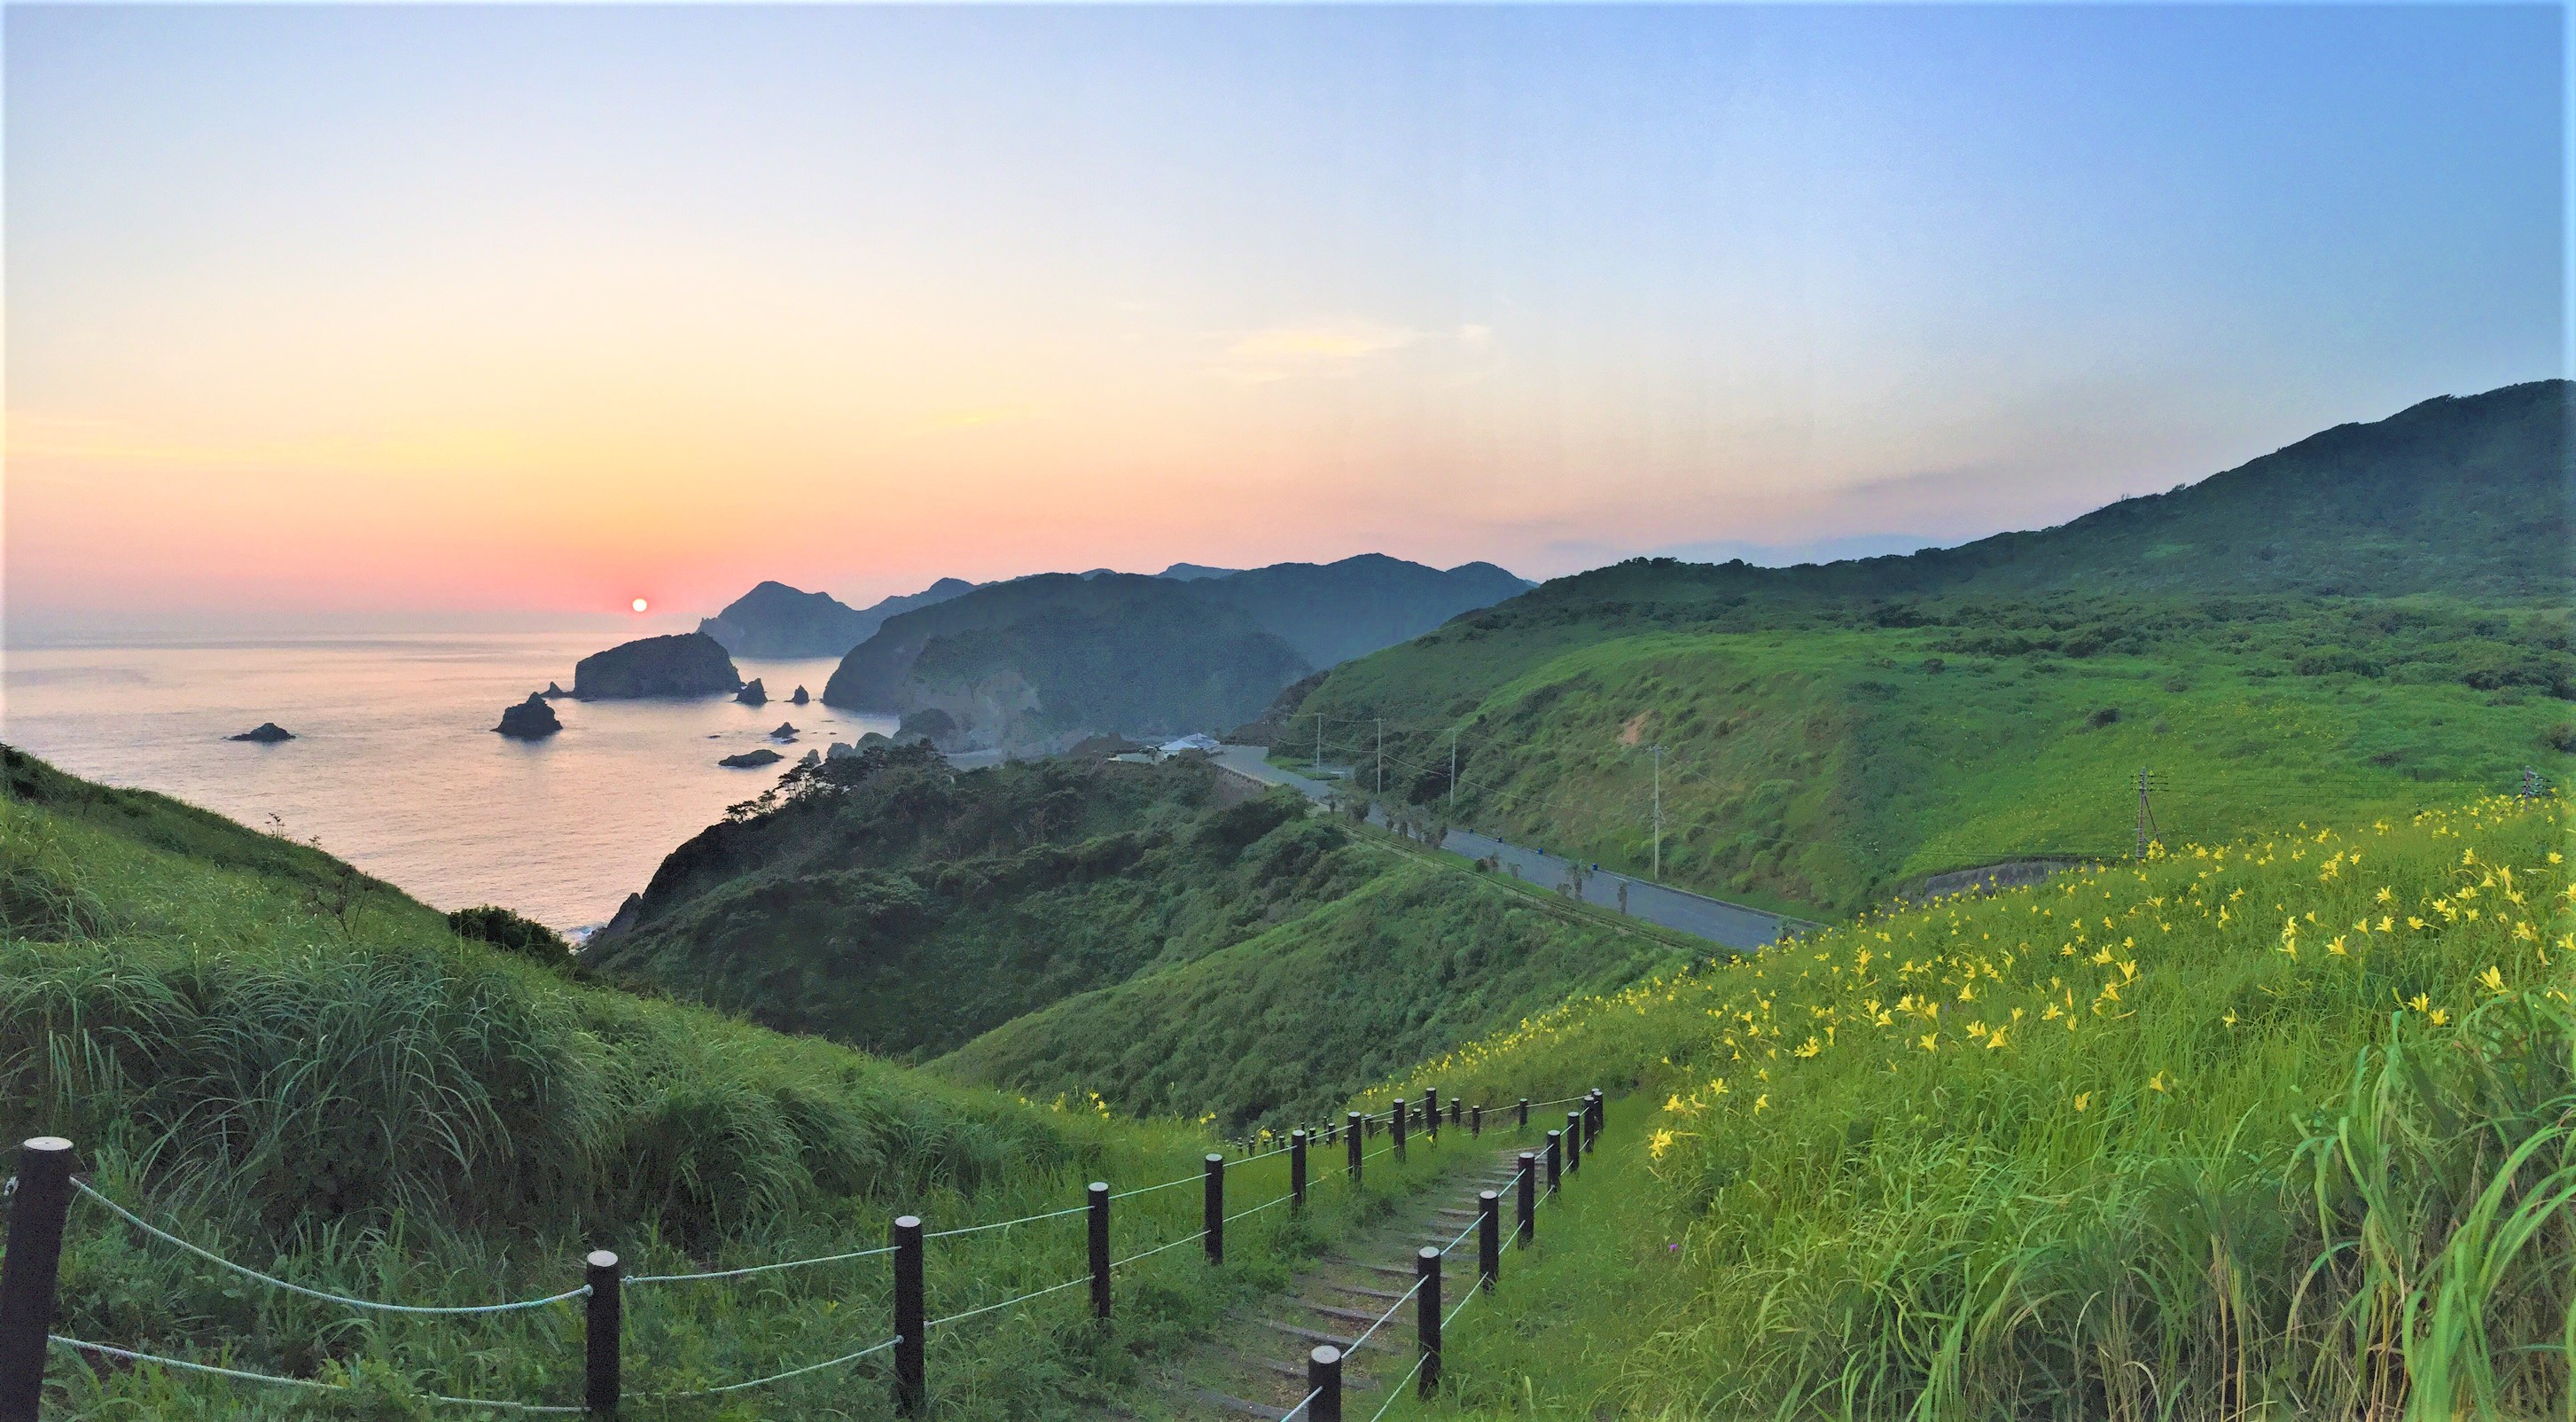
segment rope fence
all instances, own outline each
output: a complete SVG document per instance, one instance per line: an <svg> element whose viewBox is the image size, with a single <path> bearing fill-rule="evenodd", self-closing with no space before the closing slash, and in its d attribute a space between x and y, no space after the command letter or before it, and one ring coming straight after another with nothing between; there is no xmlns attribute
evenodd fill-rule
<svg viewBox="0 0 2576 1422"><path fill-rule="evenodd" d="M1285 1204L1304 1209L1311 1144L1346 1142L1348 1183L1360 1187L1364 1163L1391 1153L1404 1160L1411 1124L1436 1145L1443 1118L1436 1091L1426 1091L1418 1108L1401 1098L1380 1113L1348 1113L1342 1123L1291 1131L1285 1146L1248 1151L1241 1161L1210 1152L1196 1174L1115 1193L1102 1181L1088 1185L1084 1205L926 1233L916 1215L897 1216L887 1245L719 1270L626 1276L615 1252L590 1252L581 1286L538 1297L485 1304L408 1304L359 1297L297 1283L241 1264L153 1223L72 1174L73 1143L55 1136L23 1142L18 1173L0 1192L10 1201L6 1252L0 1259L0 1422L37 1422L46 1355L53 1349L237 1381L327 1391L347 1384L192 1361L47 1332L56 1314L60 1259L71 1201L84 1197L152 1239L268 1288L349 1309L412 1316L454 1318L515 1313L583 1300L584 1394L579 1404L429 1395L436 1403L523 1413L613 1415L624 1397L621 1349L625 1287L715 1281L891 1256L893 1335L852 1352L753 1378L699 1388L637 1395L636 1402L724 1396L890 1354L897 1411L916 1416L928 1409L927 1333L1089 1284L1095 1319L1112 1317L1112 1274L1168 1250L1201 1243L1211 1266L1223 1264L1224 1227ZM1088 1216L1089 1269L1060 1282L934 1319L926 1318L926 1244L1074 1216ZM1481 1230L1480 1281L1489 1288L1499 1269L1499 1195L1487 1190L1479 1195L1479 1217L1445 1247L1421 1249L1417 1282L1351 1343L1363 1345L1410 1301L1420 1304L1425 1351L1406 1378L1421 1375L1426 1394L1438 1381L1439 1261ZM1563 1131L1547 1130L1544 1154L1527 1151L1504 1189L1518 1191L1520 1241L1534 1238L1534 1187L1542 1158L1550 1196L1598 1136L1603 1097L1596 1091L1583 1097L1506 1107L1525 1131L1533 1108L1581 1101ZM1115 1259L1109 1248L1112 1202L1179 1187L1195 1180L1203 1185L1203 1228ZM1290 1156L1288 1192L1228 1213L1224 1202L1228 1166L1281 1154ZM1340 1355L1327 1346L1310 1359L1310 1390L1286 1416L1340 1422ZM1447 1122L1481 1137L1486 1107L1465 1108L1452 1100ZM1363 1146L1381 1126L1390 1139L1373 1152Z"/></svg>

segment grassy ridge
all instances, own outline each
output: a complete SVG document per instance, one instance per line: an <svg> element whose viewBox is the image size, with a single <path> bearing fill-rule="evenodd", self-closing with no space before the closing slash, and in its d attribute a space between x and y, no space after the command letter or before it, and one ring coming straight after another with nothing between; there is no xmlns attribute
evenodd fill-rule
<svg viewBox="0 0 2576 1422"><path fill-rule="evenodd" d="M1387 728L1390 797L1447 807L1450 741L1458 745L1458 820L1631 871L1652 863L1655 772L1647 747L1663 744L1664 875L1681 884L1831 916L1850 912L1934 873L2025 858L2129 853L2134 843L2137 771L2154 771L2157 826L2169 835L2218 838L2298 815L2372 818L2510 785L2520 766L2539 765L2555 780L2575 769L2576 665L2562 616L2412 604L2327 607L2253 601L2189 607L2067 601L2045 606L1942 604L1818 613L1773 630L1595 631L1599 640L1564 648L1565 628L1539 629L1513 656L1479 648L1518 637L1462 625L1337 671L1304 704L1363 738L1345 749L1368 770L1379 711L1427 715Z"/></svg>
<svg viewBox="0 0 2576 1422"><path fill-rule="evenodd" d="M363 1297L458 1304L547 1295L577 1284L583 1250L614 1247L633 1273L683 1272L821 1255L879 1242L898 1208L942 1226L1063 1208L1095 1177L1131 1186L1193 1173L1209 1138L1183 1125L1115 1120L1091 1101L1040 1102L952 1085L824 1043L590 985L564 968L454 937L439 914L326 858L157 797L90 787L9 751L12 800L0 809L0 1068L7 1129L71 1135L97 1187L187 1237L288 1279ZM63 1333L176 1356L354 1385L328 1395L140 1370L94 1370L59 1352L50 1373L61 1415L105 1418L476 1416L425 1394L564 1402L580 1388L577 1305L468 1320L372 1317L250 1285L139 1236L91 1203L75 1202L63 1275ZM1128 1275L1114 1332L1084 1323L1077 1290L933 1335L931 1369L942 1415L1044 1418L1131 1396L1166 1348L1269 1282L1343 1212L1382 1208L1374 1196L1326 1203L1304 1224L1246 1221L1221 1272L1176 1249ZM728 1382L850 1352L888 1331L882 1259L733 1281L640 1287L628 1298L628 1390L636 1396ZM1061 1281L1081 1270L1078 1219L941 1241L933 1250L930 1307L939 1316ZM880 1358L725 1400L653 1404L655 1418L873 1418L887 1414ZM1122 1202L1114 1244L1124 1254L1195 1230L1196 1193L1177 1189ZM1275 1160L1243 1167L1233 1187L1252 1201L1279 1187Z"/></svg>
<svg viewBox="0 0 2576 1422"><path fill-rule="evenodd" d="M787 779L783 801L708 830L670 856L636 908L583 952L584 962L611 976L679 991L784 1029L819 1033L878 1052L924 1056L953 1048L1018 1016L1161 967L1190 962L1348 892L1376 871L1332 824L1307 819L1304 802L1285 793L1227 806L1205 766L1035 762L957 773L929 751L877 750Z"/></svg>
<svg viewBox="0 0 2576 1422"><path fill-rule="evenodd" d="M993 1030L930 1066L955 1079L1046 1093L1094 1090L1126 1111L1212 1116L1230 1129L1305 1124L1361 1087L1435 1051L1580 993L1624 984L1679 956L1661 943L1555 915L1461 869L1405 861L1344 898L1197 960L1070 998Z"/></svg>
<svg viewBox="0 0 2576 1422"><path fill-rule="evenodd" d="M1755 959L1674 974L1562 1008L1429 1064L1404 1079L1494 1098L1633 1085L1663 1108L1639 1127L1687 1284L1681 1315L1628 1331L1636 1350L1591 1386L1629 1414L1929 1416L2564 1415L2575 1321L2576 943L2562 802L2493 799L2404 819L2196 847L2000 895L1871 918ZM1609 1329L1632 1295L1600 1281L1560 1324Z"/></svg>

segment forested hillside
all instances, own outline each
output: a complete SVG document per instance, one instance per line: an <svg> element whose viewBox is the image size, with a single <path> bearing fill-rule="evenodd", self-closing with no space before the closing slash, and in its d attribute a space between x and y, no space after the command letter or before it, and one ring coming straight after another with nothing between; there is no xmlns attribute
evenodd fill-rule
<svg viewBox="0 0 2576 1422"><path fill-rule="evenodd" d="M1119 1111L1215 1118L1230 1129L1308 1120L1375 1076L1584 989L1625 982L1674 956L1671 945L1456 868L1426 864L1280 790L1242 800L1205 764L1053 760L958 772L922 748L875 748L789 777L773 803L711 829L671 855L632 910L582 954L610 978L665 988L780 1026L918 1059L960 1079L1038 1094L1096 1092Z"/></svg>

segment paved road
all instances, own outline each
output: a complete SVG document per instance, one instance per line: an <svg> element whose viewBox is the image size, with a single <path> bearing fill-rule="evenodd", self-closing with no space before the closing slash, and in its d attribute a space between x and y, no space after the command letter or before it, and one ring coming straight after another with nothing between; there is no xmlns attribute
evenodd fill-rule
<svg viewBox="0 0 2576 1422"><path fill-rule="evenodd" d="M1628 913L1645 920L1735 948L1760 948L1780 939L1785 925L1794 930L1801 921L1604 870L1584 874L1579 896L1587 903ZM1441 847L1472 859L1493 857L1503 871L1544 887L1561 890L1568 882L1573 863L1562 857L1454 828ZM1215 757L1221 764L1253 779L1291 786L1318 800L1329 792L1329 784L1270 765L1263 747L1225 745ZM1373 822L1384 823L1374 812Z"/></svg>

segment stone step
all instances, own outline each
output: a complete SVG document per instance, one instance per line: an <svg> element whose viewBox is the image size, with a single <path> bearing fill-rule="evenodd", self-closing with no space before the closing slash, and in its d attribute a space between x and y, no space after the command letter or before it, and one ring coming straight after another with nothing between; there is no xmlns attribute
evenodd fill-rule
<svg viewBox="0 0 2576 1422"><path fill-rule="evenodd" d="M1206 1388L1193 1386L1189 1390L1190 1395L1200 1403L1217 1409L1229 1415L1247 1416L1275 1421L1286 1417L1288 1409L1268 1404L1246 1400Z"/></svg>
<svg viewBox="0 0 2576 1422"><path fill-rule="evenodd" d="M1357 1347L1366 1346L1392 1350L1396 1345L1386 1340L1382 1330L1380 1335L1371 1337L1363 1344L1355 1342L1354 1337L1334 1334L1268 1319L1259 1319L1258 1323L1267 1328L1316 1344L1327 1344L1348 1352Z"/></svg>

